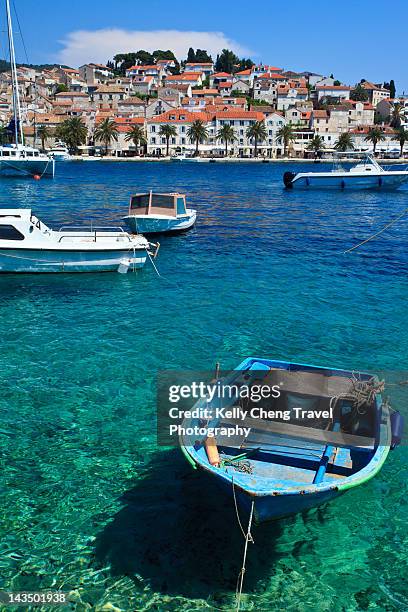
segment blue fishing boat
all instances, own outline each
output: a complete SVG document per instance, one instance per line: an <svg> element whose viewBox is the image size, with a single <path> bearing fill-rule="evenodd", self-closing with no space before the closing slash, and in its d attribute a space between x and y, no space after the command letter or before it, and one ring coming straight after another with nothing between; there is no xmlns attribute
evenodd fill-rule
<svg viewBox="0 0 408 612"><path fill-rule="evenodd" d="M215 383L222 392L214 394L214 399L200 399L196 407L206 406L211 413L204 419L193 410L189 418L184 419L180 433L181 448L189 462L216 480L244 511L253 513L254 520L258 523L287 516L316 507L373 478L380 470L390 450L402 440L403 419L399 412L392 410L381 396L384 384L370 374L265 359L247 358L230 374ZM255 401L250 390L262 388L274 390L268 398ZM224 392L224 388L233 389L229 396Z"/></svg>
<svg viewBox="0 0 408 612"><path fill-rule="evenodd" d="M130 231L136 233L150 234L155 233L172 233L184 231L190 229L194 224L196 220L196 210L186 208L186 199L185 195L178 193L153 193L151 192L138 194L131 196L128 214L124 219Z"/></svg>

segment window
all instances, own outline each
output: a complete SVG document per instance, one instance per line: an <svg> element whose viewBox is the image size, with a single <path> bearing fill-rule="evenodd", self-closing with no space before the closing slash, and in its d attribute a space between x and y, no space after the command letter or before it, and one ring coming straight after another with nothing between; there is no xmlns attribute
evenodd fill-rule
<svg viewBox="0 0 408 612"><path fill-rule="evenodd" d="M0 225L0 239L5 240L24 240L24 235L13 226L11 225Z"/></svg>
<svg viewBox="0 0 408 612"><path fill-rule="evenodd" d="M156 129L156 126L152 125L151 128L151 132L154 133L155 133Z"/></svg>

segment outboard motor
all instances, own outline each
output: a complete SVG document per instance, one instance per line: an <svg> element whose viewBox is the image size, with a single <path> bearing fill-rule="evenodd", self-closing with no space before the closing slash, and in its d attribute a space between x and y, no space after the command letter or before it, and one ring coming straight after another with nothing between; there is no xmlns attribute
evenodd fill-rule
<svg viewBox="0 0 408 612"><path fill-rule="evenodd" d="M283 181L285 185L286 188L292 188L293 186L293 180L296 174L290 171L288 171L284 173L283 177Z"/></svg>
<svg viewBox="0 0 408 612"><path fill-rule="evenodd" d="M393 411L390 417L391 425L391 432L392 436L391 445L391 449L393 449L400 444L402 439L404 426L404 420L402 415L397 411Z"/></svg>

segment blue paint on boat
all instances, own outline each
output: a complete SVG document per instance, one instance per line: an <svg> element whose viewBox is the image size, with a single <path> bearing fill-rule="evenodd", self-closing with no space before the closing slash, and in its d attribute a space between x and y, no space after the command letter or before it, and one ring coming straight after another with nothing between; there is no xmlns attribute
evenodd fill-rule
<svg viewBox="0 0 408 612"><path fill-rule="evenodd" d="M138 194L131 196L128 215L123 219L131 232L136 233L148 234L169 233L181 232L190 229L195 224L196 218L196 211L186 207L186 200L185 195L178 193L153 193L152 192Z"/></svg>
<svg viewBox="0 0 408 612"><path fill-rule="evenodd" d="M340 369L251 357L243 361L232 374L218 384L249 385L269 380L281 381L279 402L289 404L295 397L304 407L312 402L334 406L331 421L320 428L313 424L284 424L277 419L257 420L246 417L242 425L252 425L251 433L233 441L227 437L216 437L220 459L219 465L210 464L206 449L206 438L192 441L187 435L181 436L180 441L184 454L195 467L202 469L216 480L227 493L234 494L243 510L248 511L253 503L255 520L259 523L283 517L316 507L367 481L376 475L381 468L390 450L402 435L402 424L394 417L399 434L392 438L391 421L391 409L382 401L378 379L370 374ZM376 389L373 399L354 410L352 393L371 385ZM238 419L221 417L210 420L207 427L236 425ZM230 408L237 405L237 397L221 401L221 407ZM190 418L183 421L185 428L200 424L199 419ZM244 457L247 465L243 472L236 457Z"/></svg>

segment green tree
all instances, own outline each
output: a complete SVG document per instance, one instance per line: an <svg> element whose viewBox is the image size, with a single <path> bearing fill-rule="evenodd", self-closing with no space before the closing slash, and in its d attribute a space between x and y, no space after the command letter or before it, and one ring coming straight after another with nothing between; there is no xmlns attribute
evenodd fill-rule
<svg viewBox="0 0 408 612"><path fill-rule="evenodd" d="M240 61L233 51L227 49L223 49L221 53L217 58L215 65L216 72L223 72L230 73L234 72Z"/></svg>
<svg viewBox="0 0 408 612"><path fill-rule="evenodd" d="M133 142L136 149L136 153L139 154L139 145L145 145L147 141L144 129L139 125L133 125L127 133L125 137L125 141L129 142Z"/></svg>
<svg viewBox="0 0 408 612"><path fill-rule="evenodd" d="M341 82L337 79L335 79L333 85L336 86L340 86L341 84Z"/></svg>
<svg viewBox="0 0 408 612"><path fill-rule="evenodd" d="M396 136L400 145L400 156L402 159L403 155L403 151L405 143L408 142L408 131L403 127L401 126L395 130L396 132Z"/></svg>
<svg viewBox="0 0 408 612"><path fill-rule="evenodd" d="M169 156L169 152L170 138L176 137L177 135L177 131L175 126L167 124L164 124L160 126L159 135L165 138L166 140L166 156Z"/></svg>
<svg viewBox="0 0 408 612"><path fill-rule="evenodd" d="M287 156L287 152L290 142L294 140L296 136L291 125L290 124L286 124L279 129L277 133L277 138L282 140L283 141L284 149L284 154L285 158Z"/></svg>
<svg viewBox="0 0 408 612"><path fill-rule="evenodd" d="M352 137L350 133L346 132L340 135L338 140L335 145L335 149L338 151L343 152L350 151L354 149L354 145Z"/></svg>
<svg viewBox="0 0 408 612"><path fill-rule="evenodd" d="M208 139L208 133L204 123L202 120L195 120L190 127L187 132L187 136L188 136L191 142L195 142L196 147L195 152L195 156L199 156L199 144L204 141Z"/></svg>
<svg viewBox="0 0 408 612"><path fill-rule="evenodd" d="M396 88L395 83L393 79L391 79L389 84L390 96L391 99L394 99L396 95Z"/></svg>
<svg viewBox="0 0 408 612"><path fill-rule="evenodd" d="M102 142L105 146L105 155L109 154L107 153L112 141L118 141L118 129L115 123L112 119L106 118L100 123L96 126L94 133L94 137L96 141Z"/></svg>
<svg viewBox="0 0 408 612"><path fill-rule="evenodd" d="M321 150L325 148L324 140L323 139L320 135L316 134L310 142L307 147L308 150L312 150L315 154L315 158L317 158L318 154Z"/></svg>
<svg viewBox="0 0 408 612"><path fill-rule="evenodd" d="M37 134L41 141L42 148L44 151L46 142L51 136L51 132L48 126L44 125L40 125L37 130Z"/></svg>
<svg viewBox="0 0 408 612"><path fill-rule="evenodd" d="M55 134L56 138L64 141L70 150L76 152L79 146L85 143L87 138L88 132L87 127L79 117L73 117L62 122L56 129Z"/></svg>
<svg viewBox="0 0 408 612"><path fill-rule="evenodd" d="M2 145L10 142L10 133L6 126L4 124L0 124L0 144Z"/></svg>
<svg viewBox="0 0 408 612"><path fill-rule="evenodd" d="M385 140L385 135L383 131L383 130L378 127L372 127L374 128L370 128L365 139L365 141L370 142L373 144L373 152L375 156L377 144L380 142Z"/></svg>
<svg viewBox="0 0 408 612"><path fill-rule="evenodd" d="M60 83L57 86L55 91L55 95L59 93L68 92L69 90L69 89L66 84Z"/></svg>
<svg viewBox="0 0 408 612"><path fill-rule="evenodd" d="M254 140L254 156L257 157L258 151L258 142L262 142L266 139L267 135L267 130L264 121L257 121L248 127L246 133L247 137Z"/></svg>
<svg viewBox="0 0 408 612"><path fill-rule="evenodd" d="M350 98L354 101L359 101L364 102L368 101L369 97L368 93L367 92L363 87L361 83L360 83L351 91L350 96Z"/></svg>
<svg viewBox="0 0 408 612"><path fill-rule="evenodd" d="M229 155L228 154L228 143L233 143L237 138L234 131L233 127L230 125L224 124L219 130L216 135L216 138L223 141L225 144L225 156Z"/></svg>
<svg viewBox="0 0 408 612"><path fill-rule="evenodd" d="M405 116L404 110L404 106L402 104L398 103L394 103L392 108L391 115L391 119L390 123L391 127L392 127L396 129L400 127L402 122L402 120Z"/></svg>

